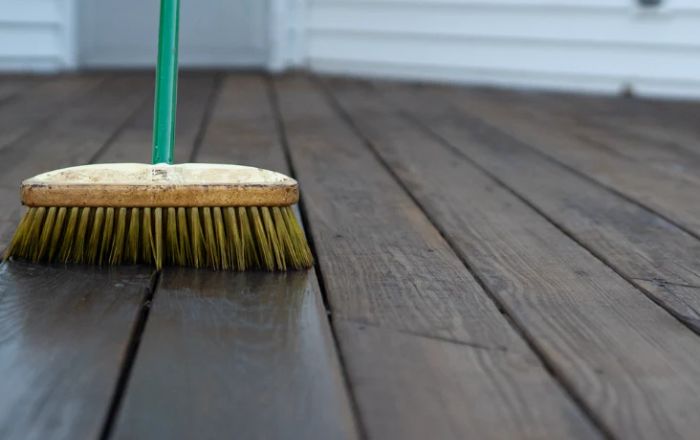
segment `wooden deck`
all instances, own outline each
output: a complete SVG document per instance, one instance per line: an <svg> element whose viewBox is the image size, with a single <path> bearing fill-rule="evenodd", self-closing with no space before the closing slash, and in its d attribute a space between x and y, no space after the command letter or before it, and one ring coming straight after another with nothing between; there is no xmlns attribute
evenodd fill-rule
<svg viewBox="0 0 700 440"><path fill-rule="evenodd" d="M289 274L239 273L173 268L157 273L145 266L102 268L9 262L0 266L0 439L356 439L644 439L699 438L700 416L700 104L358 81L292 75L283 77L199 72L182 75L176 160L251 164L293 174L302 186L301 214L318 260L316 271ZM88 74L72 76L0 79L0 248L6 245L20 214L16 188L23 178L46 170L85 163L149 160L152 74Z"/></svg>

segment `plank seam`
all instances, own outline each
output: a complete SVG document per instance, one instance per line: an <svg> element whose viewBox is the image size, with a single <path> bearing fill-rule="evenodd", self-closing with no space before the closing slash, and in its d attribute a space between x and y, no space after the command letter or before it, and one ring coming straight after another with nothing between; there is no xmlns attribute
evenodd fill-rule
<svg viewBox="0 0 700 440"><path fill-rule="evenodd" d="M25 130L26 131L10 142L4 145L0 145L0 150L10 148L23 142L35 132L37 128L45 126L54 118L61 115L63 111L70 105L86 97L89 93L98 89L104 85L109 79L113 79L115 75L106 75L90 87L86 88L63 100L61 100L54 111L37 121ZM42 84L49 83L48 79L45 83L40 83Z"/></svg>
<svg viewBox="0 0 700 440"><path fill-rule="evenodd" d="M131 123L137 118L139 113L148 103L149 100L146 96L141 103L137 105L133 111L129 115L116 129L98 150L93 155L89 160L88 163L92 164L97 162L99 159L109 148Z"/></svg>
<svg viewBox="0 0 700 440"><path fill-rule="evenodd" d="M351 386L351 382L343 353L336 329L333 315L331 311L324 276L317 258L314 262L315 274L317 278L324 309L326 314L333 343L340 367L344 387L348 396L354 421L360 438L365 439L369 438L366 427L360 415L359 404ZM296 178L296 173L285 126L282 116L277 91L269 74L264 77L268 98L273 112L277 134L287 163L289 168L291 177ZM313 254L318 255L315 244L303 195L298 202L301 223Z"/></svg>
<svg viewBox="0 0 700 440"><path fill-rule="evenodd" d="M115 387L102 428L99 438L101 440L106 440L110 438L122 404L127 389L130 376L138 354L140 344L145 331L147 322L161 276L160 272L154 271L151 277L151 281L144 295L137 318L132 329L125 352L124 359L121 366Z"/></svg>
<svg viewBox="0 0 700 440"><path fill-rule="evenodd" d="M213 83L205 104L205 108L199 128L195 137L193 147L189 158L189 162L195 162L197 154L198 155L205 137L213 111L219 98L223 80L223 75L221 72L217 72L214 76Z"/></svg>
<svg viewBox="0 0 700 440"><path fill-rule="evenodd" d="M574 232L570 230L547 214L528 199L509 186L497 176L480 165L467 154L415 117L400 110L402 116L414 123L444 146L479 170L521 201L595 258L608 267L617 275L641 293L648 299L661 308L694 333L700 336L700 321L696 318L685 316L666 306L663 301L637 282L643 279L628 276L621 271L603 255L591 248L578 238ZM664 216L607 186L600 183L524 142L518 140L477 116L470 113L471 119L476 123L495 131L521 147L525 148L557 166L637 206L652 215L660 218L682 231L687 233L696 239L700 238L671 221ZM684 302L688 308L700 316L700 311ZM668 285L674 285L674 283L664 282ZM696 286L682 286L678 287L698 287Z"/></svg>
<svg viewBox="0 0 700 440"><path fill-rule="evenodd" d="M486 285L484 281L466 259L461 256L454 244L447 236L444 231L416 198L400 178L378 152L371 141L367 138L343 108L332 93L318 77L314 76L319 87L324 93L328 101L345 122L368 149L380 164L420 210L430 223L442 237L451 250L479 285L486 295L495 305L515 332L519 335L530 349L552 379L554 384L559 386L562 390L563 394L569 397L573 403L589 421L593 427L599 431L605 439L614 439L612 432L603 422L585 403L583 399L576 393L575 389L550 360L532 337L527 333L525 328L519 325L508 309Z"/></svg>
<svg viewBox="0 0 700 440"><path fill-rule="evenodd" d="M114 142L119 136L129 125L138 114L141 109L148 102L146 97L143 102L135 107L135 109L114 131L104 143L92 156L88 161L89 164L95 163L99 158ZM14 141L6 146L9 146L21 141L27 136L34 132L31 128L29 130ZM53 118L56 114L51 114L51 115L37 123L36 125L43 124L47 121ZM105 78L90 90L96 89L106 82L108 78ZM60 112L65 106L62 104L57 112ZM82 92L78 95L82 96L88 92ZM0 251L5 252L5 248L1 248ZM20 208L14 211L15 213L23 208ZM4 147L0 147L1 150Z"/></svg>

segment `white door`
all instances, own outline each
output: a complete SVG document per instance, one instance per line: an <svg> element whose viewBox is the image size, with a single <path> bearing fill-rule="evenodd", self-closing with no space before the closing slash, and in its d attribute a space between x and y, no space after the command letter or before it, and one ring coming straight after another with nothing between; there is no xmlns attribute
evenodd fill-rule
<svg viewBox="0 0 700 440"><path fill-rule="evenodd" d="M268 60L268 0L181 0L180 61L183 66L209 66L213 67L250 66L264 66ZM157 36L159 0L80 0L78 9L80 17L79 41L80 64L89 67L141 67L154 65L157 51Z"/></svg>

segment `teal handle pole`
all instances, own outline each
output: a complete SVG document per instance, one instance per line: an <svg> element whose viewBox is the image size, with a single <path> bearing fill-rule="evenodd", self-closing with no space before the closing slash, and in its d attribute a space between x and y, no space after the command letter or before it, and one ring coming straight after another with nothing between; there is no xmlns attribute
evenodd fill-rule
<svg viewBox="0 0 700 440"><path fill-rule="evenodd" d="M161 0L158 54L156 73L156 80L152 159L152 164L164 163L173 164L175 136L177 98L179 19L180 0Z"/></svg>

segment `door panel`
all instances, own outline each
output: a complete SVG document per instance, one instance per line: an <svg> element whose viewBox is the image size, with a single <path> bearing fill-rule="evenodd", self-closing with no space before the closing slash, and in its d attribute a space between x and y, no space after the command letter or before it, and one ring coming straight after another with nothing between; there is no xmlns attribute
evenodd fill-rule
<svg viewBox="0 0 700 440"><path fill-rule="evenodd" d="M265 64L268 50L268 0L181 0L180 60L183 66L261 66ZM154 65L157 49L157 35L159 0L80 0L80 54L81 64L88 67L111 66L139 67Z"/></svg>

